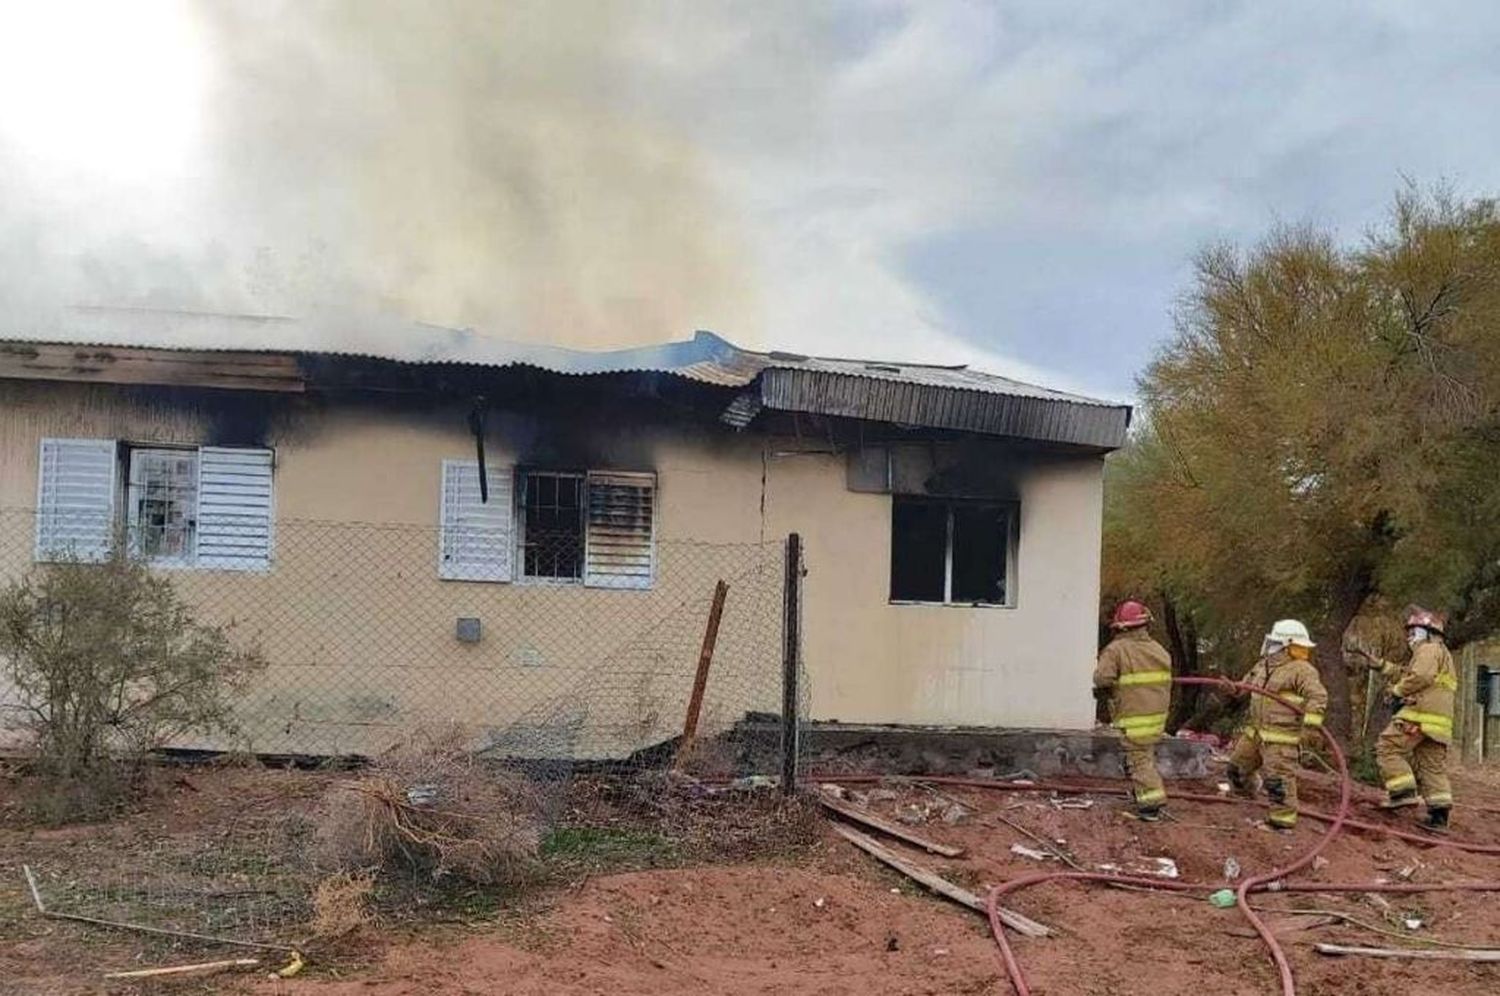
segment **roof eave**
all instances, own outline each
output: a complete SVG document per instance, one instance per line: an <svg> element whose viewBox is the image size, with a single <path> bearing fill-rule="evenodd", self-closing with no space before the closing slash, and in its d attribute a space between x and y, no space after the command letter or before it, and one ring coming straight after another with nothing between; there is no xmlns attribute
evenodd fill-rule
<svg viewBox="0 0 1500 996"><path fill-rule="evenodd" d="M965 390L926 384L879 380L819 371L774 368L766 370L760 377L760 402L767 409L968 432L1073 445L1106 451L1123 447L1131 416L1130 406L1088 403Z"/></svg>

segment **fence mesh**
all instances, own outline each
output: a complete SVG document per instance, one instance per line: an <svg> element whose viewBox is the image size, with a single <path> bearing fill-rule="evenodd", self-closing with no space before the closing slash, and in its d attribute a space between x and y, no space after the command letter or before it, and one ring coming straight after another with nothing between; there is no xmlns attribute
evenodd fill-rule
<svg viewBox="0 0 1500 996"><path fill-rule="evenodd" d="M576 551L546 552L533 542L515 568L554 575L500 583L447 580L439 577L440 529L421 525L279 521L268 570L204 570L183 555L181 537L128 536L113 545L169 580L199 622L225 627L236 646L256 649L266 664L233 699L233 731L180 731L161 746L190 751L243 752L299 758L378 757L434 729L462 743L467 756L543 786L542 824L555 821L570 781L581 771L628 778L673 766L707 779L779 774L782 764L784 544L712 544L657 538L650 585L631 589L590 587L581 582ZM247 820L207 851L179 846L167 827L158 842L128 850L129 860L99 862L88 874L58 864L40 869L49 904L96 916L146 915L172 929L269 937L307 915L306 824ZM55 569L39 554L34 509L0 510L0 590ZM12 662L0 660L0 749L26 750L45 704L10 680ZM727 587L692 745L680 742L718 583Z"/></svg>

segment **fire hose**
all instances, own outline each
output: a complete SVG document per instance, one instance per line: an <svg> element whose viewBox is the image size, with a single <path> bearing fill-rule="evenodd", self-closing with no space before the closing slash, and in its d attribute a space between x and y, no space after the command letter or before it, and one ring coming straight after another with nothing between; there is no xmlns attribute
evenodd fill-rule
<svg viewBox="0 0 1500 996"><path fill-rule="evenodd" d="M1342 748L1328 731L1318 728L1337 763L1340 786L1339 804L1334 814L1303 809L1298 812L1328 826L1314 846L1288 865L1248 878L1235 890L1236 905L1268 949L1277 970L1283 996L1296 996L1295 983L1288 959L1274 934L1247 902L1251 892L1282 891L1416 893L1436 891L1500 891L1500 880L1437 884L1335 883L1287 884L1284 879L1309 865L1346 828L1382 834L1424 845L1448 847L1471 853L1500 855L1500 847L1411 833L1380 825L1348 819L1353 785ZM999 918L1000 897L1034 885L1059 881L1103 882L1166 892L1203 892L1205 885L1102 872L1066 871L1025 875L991 888L986 903L990 925L1003 965L1018 996L1030 996L1031 991ZM927 775L920 780L936 784L1004 791L1054 791L1075 792L1101 791L1101 787L1059 782L999 782L990 779ZM1216 678L1174 677L1173 684L1200 685L1244 691L1269 698L1301 715L1306 713L1300 706L1259 686ZM1175 799L1219 803L1238 801L1215 795L1174 792ZM831 776L823 780L847 783L880 781L880 776Z"/></svg>
<svg viewBox="0 0 1500 996"><path fill-rule="evenodd" d="M1247 897L1254 891L1262 891L1309 865L1335 839L1347 821L1352 788L1346 757L1336 739L1325 729L1318 727L1336 762L1340 783L1340 798L1336 813L1327 822L1327 828L1311 849L1287 865L1245 879L1235 891L1236 905L1268 948L1277 970L1283 996L1296 996L1295 981L1288 958L1273 932L1250 905ZM1203 887L1185 883L1166 883L1142 877L1090 872L1056 872L1027 875L992 888L986 902L990 926L1004 966L1018 996L1030 996L1030 989L999 917L998 904L1002 896L1042 882L1065 880L1114 883L1167 891L1198 891ZM1477 882L1430 886L1420 885L1390 886L1357 884L1280 886L1284 889L1319 891L1382 891L1403 892L1453 890L1500 891L1500 882ZM1175 678L1174 683L1232 688L1269 698L1301 715L1307 711L1298 705L1257 685L1210 678Z"/></svg>

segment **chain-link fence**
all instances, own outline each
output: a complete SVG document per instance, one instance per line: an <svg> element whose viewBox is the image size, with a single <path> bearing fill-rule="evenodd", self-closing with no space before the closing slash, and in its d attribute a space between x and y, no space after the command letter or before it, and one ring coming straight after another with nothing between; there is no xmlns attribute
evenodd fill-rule
<svg viewBox="0 0 1500 996"><path fill-rule="evenodd" d="M167 577L201 622L224 626L237 646L256 649L266 666L235 699L233 733L181 732L166 747L306 757L375 756L421 727L461 728L477 753L518 760L660 765L676 751L693 691L717 586L726 585L699 710L692 762L708 774L777 773L783 701L784 544L713 544L657 539L650 579L637 588L595 588L582 583L576 549L549 550L533 543L517 559L517 569L538 575L501 584L440 578L441 530L421 525L284 521L276 523L270 566L256 570L200 569L175 546L135 535L117 544ZM33 510L0 510L0 587L48 569L47 561L69 559L40 545ZM0 734L10 746L23 745L35 707L9 682L0 685Z"/></svg>
<svg viewBox="0 0 1500 996"><path fill-rule="evenodd" d="M190 524L161 519L127 532L95 520L0 508L0 612L21 584L38 590L49 576L93 577L124 560L169 583L196 622L220 629L237 651L252 651L259 663L231 696L230 723L220 730L177 729L159 746L193 757L204 751L316 762L333 758L372 758L377 779L321 778L301 800L248 800L227 827L133 830L88 856L36 855L37 888L50 908L172 930L282 942L304 929L312 910L318 851L339 807L355 796L411 821L448 804L446 780L479 777L461 791L498 792L496 809L524 782L527 810L516 849L534 852L570 806L580 775L646 786L647 796L667 785L759 784L784 774L806 688L795 651L796 585L789 586L787 542L715 544L655 538L647 572L605 587L590 584L576 536L534 531L528 544L508 553L516 574L505 582L449 579L442 568L454 536L425 525L276 521L267 562L234 571L196 557ZM57 684L15 679L28 651L0 642L0 751L25 752L54 707ZM120 639L120 622L97 605L80 613L53 600L38 632L77 651L76 626L91 626L86 639ZM160 691L159 674L120 682L113 710ZM387 761L424 739L446 745L442 761Z"/></svg>

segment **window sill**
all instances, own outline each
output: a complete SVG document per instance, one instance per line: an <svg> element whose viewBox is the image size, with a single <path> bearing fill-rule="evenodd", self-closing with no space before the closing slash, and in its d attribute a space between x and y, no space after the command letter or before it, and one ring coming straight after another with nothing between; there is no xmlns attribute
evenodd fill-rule
<svg viewBox="0 0 1500 996"><path fill-rule="evenodd" d="M1013 610L1017 607L1014 603L957 602L940 602L905 600L893 600L888 600L888 605L898 607L919 607L947 609Z"/></svg>

